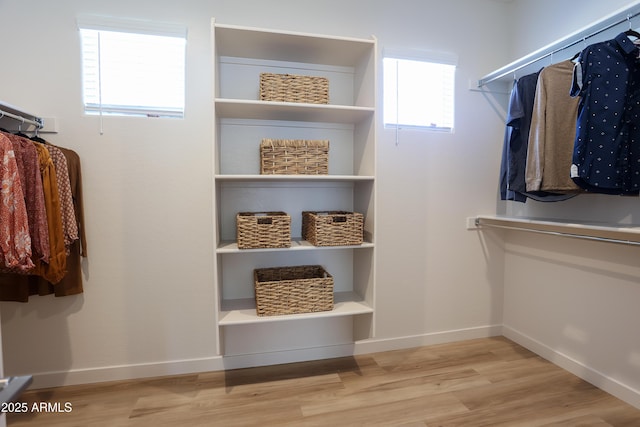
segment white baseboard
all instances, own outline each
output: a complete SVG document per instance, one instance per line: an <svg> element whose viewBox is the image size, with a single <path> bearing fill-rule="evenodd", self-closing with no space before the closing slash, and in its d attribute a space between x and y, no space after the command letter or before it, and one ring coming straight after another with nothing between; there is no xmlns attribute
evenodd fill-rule
<svg viewBox="0 0 640 427"><path fill-rule="evenodd" d="M503 325L503 335L511 340L524 347L584 380L590 383L635 407L640 409L640 391L632 388L556 350L518 331Z"/></svg>
<svg viewBox="0 0 640 427"><path fill-rule="evenodd" d="M364 354L395 350L447 343L502 335L502 325L488 325L486 326L438 332L409 336L384 339L371 339L358 342L355 347L355 354Z"/></svg>
<svg viewBox="0 0 640 427"><path fill-rule="evenodd" d="M63 371L34 373L31 389L104 382L111 381L185 374L271 365L350 356L352 355L394 350L501 335L502 327L498 325L489 326L386 339L372 339L350 344L264 353L223 356L215 356L208 358L139 364L111 366Z"/></svg>
<svg viewBox="0 0 640 427"><path fill-rule="evenodd" d="M110 366L82 369L74 369L67 371L59 371L34 373L30 389L34 389L65 386L70 385L86 384L133 379L187 374L198 372L216 371L224 369L223 361L221 356L198 359L139 364Z"/></svg>

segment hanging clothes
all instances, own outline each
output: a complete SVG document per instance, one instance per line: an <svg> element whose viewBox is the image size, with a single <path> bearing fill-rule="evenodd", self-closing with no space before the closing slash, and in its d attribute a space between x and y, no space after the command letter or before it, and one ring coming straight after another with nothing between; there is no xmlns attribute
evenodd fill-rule
<svg viewBox="0 0 640 427"><path fill-rule="evenodd" d="M39 143L11 134L0 134L13 142L14 147L21 147L22 173L36 183L31 191L35 195L40 194L40 201L32 206L42 206L41 211L45 213L40 220L42 227L34 229L45 231L43 241L47 242L47 256L33 255L31 268L20 270L6 266L2 267L0 277L0 301L10 301L27 302L30 295L46 295L65 296L83 293L81 258L86 256L86 244L80 162L79 156L72 150L54 146L38 138ZM34 210L33 214L35 218L41 217ZM24 153L34 153L32 158ZM25 201L30 199L25 195Z"/></svg>
<svg viewBox="0 0 640 427"><path fill-rule="evenodd" d="M571 176L576 184L591 192L625 195L637 195L640 190L640 66L638 59L638 48L624 32L613 39L589 46L582 51L574 71L571 95L580 97L577 124L577 131L572 159Z"/></svg>
<svg viewBox="0 0 640 427"><path fill-rule="evenodd" d="M574 196L574 194L558 194L541 191L535 192L528 192L526 186L526 170L528 150L528 143L539 71L519 78L514 84L511 94L508 110L500 175L500 192L502 200L511 200L525 203L528 197L540 201L556 201L565 200Z"/></svg>
<svg viewBox="0 0 640 427"><path fill-rule="evenodd" d="M87 258L87 247L86 230L84 216L81 165L79 156L75 151L61 147L56 147L64 154L68 167L68 171L74 214L77 226L78 238L67 249L67 257L66 262L67 272L60 282L54 285L37 276L30 279L30 293L42 295L53 294L57 297L68 296L83 293L82 266L82 258ZM46 147L52 147L48 143Z"/></svg>
<svg viewBox="0 0 640 427"><path fill-rule="evenodd" d="M529 137L526 170L526 188L527 192L543 191L557 193L576 193L581 192L581 188L571 179L570 172L575 138L579 99L570 96L574 68L574 64L570 59L547 67L540 72L538 79Z"/></svg>
<svg viewBox="0 0 640 427"><path fill-rule="evenodd" d="M28 218L18 168L12 143L8 138L0 134L0 178L2 186L0 190L0 261L7 267L25 271L33 267L31 245L31 240L29 232Z"/></svg>
<svg viewBox="0 0 640 427"><path fill-rule="evenodd" d="M66 158L62 151L59 148L49 144L46 147L51 156L56 174L56 179L58 187L58 192L60 203L65 249L67 253L70 245L78 239L78 228L74 210L68 166Z"/></svg>
<svg viewBox="0 0 640 427"><path fill-rule="evenodd" d="M32 273L44 277L48 281L55 284L61 280L66 273L66 253L64 243L64 233L62 221L61 206L55 168L48 150L41 144L36 144L42 177L49 233L50 251L49 263L41 262L36 263Z"/></svg>
<svg viewBox="0 0 640 427"><path fill-rule="evenodd" d="M21 185L25 200L30 233L32 254L32 260L48 262L50 255L50 251L47 218L41 174L39 168L39 163L38 154L34 144L28 139L9 133L2 134L8 138L12 143L17 162L21 180Z"/></svg>
<svg viewBox="0 0 640 427"><path fill-rule="evenodd" d="M526 202L525 168L527 151L523 135L526 131L528 133L532 107L535 95L535 88L537 83L538 73L534 73L522 77L513 83L508 109L501 167L501 200L512 200L520 202Z"/></svg>

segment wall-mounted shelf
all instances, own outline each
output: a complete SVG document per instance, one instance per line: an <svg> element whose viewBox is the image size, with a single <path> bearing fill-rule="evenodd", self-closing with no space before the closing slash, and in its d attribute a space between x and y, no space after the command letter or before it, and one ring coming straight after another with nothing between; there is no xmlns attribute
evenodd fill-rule
<svg viewBox="0 0 640 427"><path fill-rule="evenodd" d="M632 20L640 14L640 2L625 7L590 24L517 60L484 76L478 80L477 86L480 88L496 81L506 78L513 79L515 72L528 73L540 68L539 62L554 55L565 53L564 57L553 58L554 62L571 57L575 52L564 52L573 47L584 48L583 44L600 41L597 39L611 38L609 31L626 25L624 29L615 31L624 31L631 28Z"/></svg>
<svg viewBox="0 0 640 427"><path fill-rule="evenodd" d="M215 102L216 115L220 118L235 118L269 120L277 120L340 123L355 123L373 116L374 109L369 107L317 104L298 104L286 102L271 102L255 100L227 99L218 98Z"/></svg>
<svg viewBox="0 0 640 427"><path fill-rule="evenodd" d="M339 66L353 66L354 58L367 57L375 47L375 40L366 40L347 37L318 35L288 31L276 31L268 29L253 28L217 23L216 28L216 52L218 56L225 56L251 58L274 61L292 61Z"/></svg>
<svg viewBox="0 0 640 427"><path fill-rule="evenodd" d="M237 242L233 241L224 241L217 245L216 253L220 254L251 253L260 252L278 252L299 251L330 250L334 250L337 248L333 246L315 246L305 240L299 239L292 239L290 248L269 248L247 249L238 249ZM338 248L349 249L360 249L373 248L374 244L371 242L363 242L362 244L350 246L341 246Z"/></svg>
<svg viewBox="0 0 640 427"><path fill-rule="evenodd" d="M255 306L255 302L252 298L231 300L222 302L222 308L219 322L220 326L230 326L247 324L292 321L307 319L311 319L330 318L344 316L352 316L373 313L373 308L357 295L357 294L350 292L338 292L334 294L334 306L333 310L320 312L296 314L273 316L257 316Z"/></svg>
<svg viewBox="0 0 640 427"><path fill-rule="evenodd" d="M375 177L368 175L363 176L357 175L270 175L236 174L217 174L215 180L233 182L233 181L244 182L248 181L269 182L342 182L365 181L373 181Z"/></svg>
<svg viewBox="0 0 640 427"><path fill-rule="evenodd" d="M57 133L58 131L57 122L55 118L43 118L34 114L27 112L20 108L2 101L0 101L0 122L4 128L11 132L18 131L27 132L38 131L38 133Z"/></svg>
<svg viewBox="0 0 640 427"><path fill-rule="evenodd" d="M483 215L475 217L474 224L478 229L489 228L495 228L538 233L574 238L632 245L640 245L640 225L614 225L602 223L582 222L570 222L521 218Z"/></svg>
<svg viewBox="0 0 640 427"><path fill-rule="evenodd" d="M33 114L27 112L17 107L4 102L0 101L0 120L4 117L10 118L14 120L17 125L25 125L25 128L29 126L34 126L39 129L40 129L44 126L44 122L42 118Z"/></svg>

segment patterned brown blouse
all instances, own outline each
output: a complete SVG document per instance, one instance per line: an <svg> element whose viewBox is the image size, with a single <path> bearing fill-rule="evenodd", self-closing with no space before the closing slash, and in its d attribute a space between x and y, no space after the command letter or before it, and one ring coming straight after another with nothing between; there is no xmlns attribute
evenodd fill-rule
<svg viewBox="0 0 640 427"><path fill-rule="evenodd" d="M31 259L31 239L29 233L28 216L21 185L19 173L12 142L5 136L0 133L0 179L1 183L0 196L0 260L5 266L22 270L27 270L33 267L33 263Z"/></svg>

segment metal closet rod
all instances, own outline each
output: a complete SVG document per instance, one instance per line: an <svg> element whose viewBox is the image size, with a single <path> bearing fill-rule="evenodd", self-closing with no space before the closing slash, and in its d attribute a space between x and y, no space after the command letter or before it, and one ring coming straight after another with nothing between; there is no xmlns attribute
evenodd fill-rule
<svg viewBox="0 0 640 427"><path fill-rule="evenodd" d="M608 24L604 24L607 20L606 18L601 21L604 26L595 31L583 36L574 35L564 38L569 39L576 37L574 40L565 44L560 47L554 48L550 52L528 55L534 58L528 59L524 57L478 80L478 88L482 87L490 83L512 74L520 70L555 54L585 41L590 38L594 37L601 33L629 21L634 18L640 15L640 11L634 12L622 12L626 15ZM519 61L527 61L521 64L516 65ZM564 40L560 40L555 44L564 42ZM543 47L541 51L546 50ZM633 6L638 8L638 5Z"/></svg>
<svg viewBox="0 0 640 427"><path fill-rule="evenodd" d="M512 230L530 232L534 233L579 239L620 244L640 246L640 242L631 240L617 239L594 236L585 235L563 232L544 230L522 227L503 225L486 223L482 223L481 218L475 218L475 224L477 228L485 227L489 227Z"/></svg>
<svg viewBox="0 0 640 427"><path fill-rule="evenodd" d="M34 120L28 119L19 115L14 114L0 109L0 119L4 117L6 117L22 122L23 124L26 123L36 126L38 129L42 129L44 125L43 124L43 120L39 118L34 118Z"/></svg>

